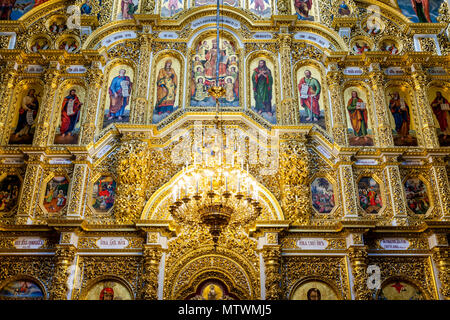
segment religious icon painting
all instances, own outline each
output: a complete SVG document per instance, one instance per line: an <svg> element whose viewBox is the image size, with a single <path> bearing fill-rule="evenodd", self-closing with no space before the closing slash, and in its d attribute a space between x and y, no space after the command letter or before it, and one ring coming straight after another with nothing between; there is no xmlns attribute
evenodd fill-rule
<svg viewBox="0 0 450 320"><path fill-rule="evenodd" d="M443 2L447 0L397 0L398 5L402 13L413 22L418 23L433 23L438 22L437 18L439 14L439 10Z"/></svg>
<svg viewBox="0 0 450 320"><path fill-rule="evenodd" d="M160 15L163 17L171 17L183 10L184 6L184 0L162 0L161 3Z"/></svg>
<svg viewBox="0 0 450 320"><path fill-rule="evenodd" d="M297 79L296 83L297 95L299 103L300 113L300 123L309 123L316 124L326 129L325 123L324 96L324 91L322 85L322 79L319 70L312 66L302 66L297 71Z"/></svg>
<svg viewBox="0 0 450 320"><path fill-rule="evenodd" d="M409 282L410 281L405 281L400 279L396 279L388 282L383 285L378 295L377 300L425 300L425 298L421 291L414 285Z"/></svg>
<svg viewBox="0 0 450 320"><path fill-rule="evenodd" d="M50 0L2 0L0 8L0 20L17 20L32 9Z"/></svg>
<svg viewBox="0 0 450 320"><path fill-rule="evenodd" d="M346 105L347 112L346 113L348 132L349 145L354 146L374 146L373 137L373 132L367 104L368 101L365 90L357 87L349 87L344 92L344 101Z"/></svg>
<svg viewBox="0 0 450 320"><path fill-rule="evenodd" d="M333 186L326 178L320 177L314 180L311 185L311 198L312 204L315 210L316 210L320 213L330 213L333 209L335 205L335 200L334 195Z"/></svg>
<svg viewBox="0 0 450 320"><path fill-rule="evenodd" d="M198 42L195 53L192 57L191 66L191 93L190 105L198 107L214 107L216 103L214 98L208 92L209 88L215 85L218 77L218 85L226 88L226 95L219 100L221 107L239 107L239 59L236 53L236 47L235 42L227 39L220 39L219 51L217 46L217 41L215 37L209 37ZM219 53L219 62L217 65L217 50Z"/></svg>
<svg viewBox="0 0 450 320"><path fill-rule="evenodd" d="M388 108L389 110L391 127L393 131L394 145L399 146L418 146L414 121L412 113L412 105L409 96L409 90L404 87L391 86L386 90L387 96Z"/></svg>
<svg viewBox="0 0 450 320"><path fill-rule="evenodd" d="M250 64L250 72L251 78L250 82L251 102L251 109L263 118L272 124L276 124L276 78L274 72L276 69L271 59L263 57L253 59Z"/></svg>
<svg viewBox="0 0 450 320"><path fill-rule="evenodd" d="M132 68L127 65L118 65L113 67L108 74L108 78L106 92L106 103L103 124L103 129L112 123L124 123L129 122L130 110L130 102L133 90L134 73Z"/></svg>
<svg viewBox="0 0 450 320"><path fill-rule="evenodd" d="M134 14L136 14L139 8L139 4L140 0L118 0L119 2L119 8L118 19L133 19Z"/></svg>
<svg viewBox="0 0 450 320"><path fill-rule="evenodd" d="M247 0L248 2L249 10L253 13L263 18L269 18L272 14L272 0Z"/></svg>
<svg viewBox="0 0 450 320"><path fill-rule="evenodd" d="M434 120L440 145L441 147L450 146L450 88L444 87L431 87L428 92L428 100L430 101L430 105L434 115Z"/></svg>
<svg viewBox="0 0 450 320"><path fill-rule="evenodd" d="M133 297L129 289L125 285L118 281L113 279L109 280L99 281L91 287L85 296L85 300L133 300Z"/></svg>
<svg viewBox="0 0 450 320"><path fill-rule="evenodd" d="M339 300L338 296L333 288L328 284L322 281L316 280L307 281L302 283L303 284L298 285L291 295L290 300L307 300L311 301L318 300Z"/></svg>
<svg viewBox="0 0 450 320"><path fill-rule="evenodd" d="M17 104L18 110L12 122L13 124L13 129L10 135L9 142L11 144L32 144L34 136L37 118L41 100L41 97L43 90L41 86L37 84L33 84L23 88L18 94Z"/></svg>
<svg viewBox="0 0 450 320"><path fill-rule="evenodd" d="M167 57L169 58L164 58L158 61L156 68L156 77L154 102L153 123L158 123L179 108L181 80L181 65L178 59L174 57Z"/></svg>
<svg viewBox="0 0 450 320"><path fill-rule="evenodd" d="M425 184L421 179L417 178L408 178L404 183L404 188L406 196L407 207L415 214L425 214L430 207L430 201L428 195L427 188Z"/></svg>
<svg viewBox="0 0 450 320"><path fill-rule="evenodd" d="M53 213L61 211L66 205L68 200L68 194L69 182L66 177L62 176L55 176L48 182L46 187L43 204L45 208L48 212Z"/></svg>
<svg viewBox="0 0 450 320"><path fill-rule="evenodd" d="M346 2L345 0L340 0L342 1L338 1L339 3L337 10L337 14L342 17L349 16L352 12L351 13L351 9L349 6Z"/></svg>
<svg viewBox="0 0 450 320"><path fill-rule="evenodd" d="M353 41L351 45L351 49L353 53L353 54L358 55L362 54L365 52L371 51L371 47L369 43L367 41L363 40L355 40L357 41Z"/></svg>
<svg viewBox="0 0 450 320"><path fill-rule="evenodd" d="M97 0L84 0L80 7L80 11L81 15L87 15L91 14L93 10L93 6L91 2L92 1L99 1Z"/></svg>
<svg viewBox="0 0 450 320"><path fill-rule="evenodd" d="M102 176L95 182L93 186L92 199L92 206L96 211L101 212L107 212L113 207L115 199L116 191L116 183L114 179L110 176Z"/></svg>
<svg viewBox="0 0 450 320"><path fill-rule="evenodd" d="M34 53L36 53L42 50L45 50L50 49L50 41L45 37L38 37L30 42L30 50Z"/></svg>
<svg viewBox="0 0 450 320"><path fill-rule="evenodd" d="M371 177L363 177L358 181L358 185L359 201L360 205L363 210L368 213L375 214L379 212L383 205L380 187L376 180Z"/></svg>
<svg viewBox="0 0 450 320"><path fill-rule="evenodd" d="M399 46L395 41L386 39L386 40L381 41L379 44L379 50L383 51L388 52L392 55L394 55L399 54L400 50Z"/></svg>
<svg viewBox="0 0 450 320"><path fill-rule="evenodd" d="M15 175L7 175L4 179L0 181L0 213L8 212L12 210L17 204L18 199L21 185L21 181L19 177Z"/></svg>
<svg viewBox="0 0 450 320"><path fill-rule="evenodd" d="M64 90L62 102L59 105L59 120L54 140L54 144L78 144L81 125L81 117L85 95L85 90L82 86L74 85L76 86L71 86Z"/></svg>
<svg viewBox="0 0 450 320"><path fill-rule="evenodd" d="M79 41L75 38L73 37L64 37L64 38L58 41L57 48L60 50L64 50L68 53L75 53L79 51L80 45Z"/></svg>
<svg viewBox="0 0 450 320"><path fill-rule="evenodd" d="M314 3L315 0L292 0L293 2L293 14L295 14L296 15L298 20L302 20L313 21L315 20L314 13L315 12Z"/></svg>
<svg viewBox="0 0 450 320"><path fill-rule="evenodd" d="M221 281L217 279L208 279L199 284L194 293L186 297L186 300L235 300L238 298L229 292L227 286Z"/></svg>
<svg viewBox="0 0 450 320"><path fill-rule="evenodd" d="M39 285L32 281L23 279L24 280L15 280L8 283L2 288L0 290L0 300L22 299L25 300L38 300L44 298L44 294L42 290Z"/></svg>

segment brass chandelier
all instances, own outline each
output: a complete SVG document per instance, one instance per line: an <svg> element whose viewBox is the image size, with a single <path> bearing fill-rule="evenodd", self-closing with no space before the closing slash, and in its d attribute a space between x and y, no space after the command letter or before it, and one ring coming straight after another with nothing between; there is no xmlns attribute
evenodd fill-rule
<svg viewBox="0 0 450 320"><path fill-rule="evenodd" d="M219 99L225 94L225 88L219 85L219 60L217 56L216 61L216 78L215 85L208 90L209 94L216 99L216 113L214 123L216 135L210 149L207 148L208 142L202 143L201 161L190 166L186 165L183 171L182 176L172 190L173 201L169 208L169 212L177 222L184 225L206 227L211 235L215 249L221 234L226 227L233 228L243 227L255 221L261 214L262 208L259 202L259 189L255 181L250 176L248 172L248 162L244 170L244 159L240 157L237 151L236 142L233 146L224 143L224 132L222 122L219 117L220 107ZM220 0L217 0L217 17L216 21L217 27L217 47L216 54L218 55L220 47L219 28Z"/></svg>

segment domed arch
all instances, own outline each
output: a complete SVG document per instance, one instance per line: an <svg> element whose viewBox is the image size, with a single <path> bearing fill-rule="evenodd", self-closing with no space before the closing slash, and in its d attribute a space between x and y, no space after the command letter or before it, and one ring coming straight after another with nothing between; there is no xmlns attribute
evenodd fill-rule
<svg viewBox="0 0 450 320"><path fill-rule="evenodd" d="M184 171L181 171L176 174L165 184L156 191L147 202L141 215L141 220L160 220L169 221L174 219L170 215L168 208L172 201L172 192L174 188L184 176ZM275 197L265 186L260 183L252 176L250 176L252 182L258 187L259 193L259 201L263 209L259 220L266 221L284 221L284 215L280 205ZM190 167L187 168L186 173L194 168Z"/></svg>

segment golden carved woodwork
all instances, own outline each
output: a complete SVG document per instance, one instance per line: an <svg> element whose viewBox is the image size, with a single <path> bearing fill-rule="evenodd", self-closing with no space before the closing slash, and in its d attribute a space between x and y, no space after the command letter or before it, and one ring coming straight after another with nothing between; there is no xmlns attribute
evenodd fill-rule
<svg viewBox="0 0 450 320"><path fill-rule="evenodd" d="M340 16L338 10L341 1L317 1L317 21L297 21L292 1L278 0L270 18L261 17L249 10L247 0L243 8L224 7L223 14L229 21L222 35L236 44L239 64L239 110L226 109L223 116L225 124L248 132L255 129L280 138L275 170L263 173L261 163L249 164L249 173L264 189L266 206L260 220L248 228L226 229L215 251L207 231L195 227L175 224L162 201L150 200L168 198L167 184L184 166L171 160L176 140L174 130L191 128L198 119L208 126L213 126L211 109L189 107L192 54L196 43L214 34L211 23L199 24L200 19L215 16L213 5L191 9L186 0L184 9L174 17L161 18L161 4L153 0L140 0L138 12L132 19L117 20L121 4L116 0L91 1L92 14L81 16L82 30L66 30L59 34L49 32L49 24L57 18L67 19L67 5L81 5L84 1L49 1L17 21L0 21L0 27L5 34L0 35L0 176L13 174L20 177L22 184L17 203L11 211L0 213L0 289L12 280L35 281L44 293L44 299L84 299L92 286L100 281L117 280L125 286L136 299L185 299L207 280L218 279L239 299L289 299L299 284L313 279L327 283L340 299L373 299L380 293L366 289L367 267L372 264L380 266L383 283L397 277L415 284L428 299L450 299L449 260L447 240L450 200L448 148L439 144L437 125L428 90L436 85L446 93L449 88L449 10L443 1L439 10L438 23L413 24L386 0L362 3L345 0L351 11L350 16ZM152 124L157 62L168 54L180 61L179 110L159 123ZM375 139L375 146L349 147L344 89L352 84L366 88ZM87 88L80 120L79 145L53 145L61 105L59 88L66 83L75 83ZM326 128L300 122L296 73L302 66L312 66L321 73ZM386 90L391 84L410 88L411 112L419 144L415 147L394 147ZM108 105L108 78L112 69L123 64L133 70L133 90L129 106L130 122L103 127L104 112ZM272 125L250 110L251 96L250 62L262 58L273 62L274 90L272 100L276 107L277 125ZM20 91L38 83L43 88L33 143L29 145L8 145L19 107ZM364 176L372 176L381 187L383 206L378 214L368 214L359 206L358 181ZM419 177L426 185L431 207L425 215L416 215L409 209L403 183L410 177ZM48 213L44 206L46 186L55 176L64 176L70 181L66 206L58 213ZM92 208L93 185L102 176L112 176L117 183L112 210L100 213ZM334 207L329 214L318 213L312 206L311 183L318 177L326 178L333 187ZM380 230L388 230L389 236L407 239L410 247L383 255L382 238L366 239L366 234L376 234ZM367 5L380 6L382 30L379 34L369 36L363 25L370 18ZM320 237L327 241L326 249L304 251L296 243L303 237ZM103 238L124 238L129 245L121 249L100 248L98 241ZM79 51L69 54L57 46L69 36L81 41ZM358 39L367 41L373 50L360 55L353 55L351 45ZM395 55L380 51L382 43L387 39L399 44L399 53ZM49 40L50 49L32 53L31 44L39 37ZM18 239L43 242L38 249L19 248ZM430 249L429 231L441 227L438 244ZM61 233L57 224L81 225L80 232L68 229ZM364 225L366 229L353 232L345 229L352 225ZM67 70L79 65L87 70L72 74ZM397 75L386 72L392 66L405 72ZM348 74L348 70L356 67L362 69L362 74ZM258 248L258 237L265 237L266 244ZM349 28L349 33L341 36L340 28ZM414 35L418 40L419 52L415 52ZM441 66L445 74L431 72ZM257 33L271 36L259 40ZM168 31L174 38L165 39Z"/></svg>

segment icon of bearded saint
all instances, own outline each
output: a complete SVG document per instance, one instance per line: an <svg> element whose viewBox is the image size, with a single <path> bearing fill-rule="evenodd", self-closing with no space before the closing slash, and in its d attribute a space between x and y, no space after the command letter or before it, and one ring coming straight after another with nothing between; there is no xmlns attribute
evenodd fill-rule
<svg viewBox="0 0 450 320"><path fill-rule="evenodd" d="M115 295L114 289L115 283L109 282L109 281L104 283L104 287L100 292L99 300L114 300L114 293Z"/></svg>

